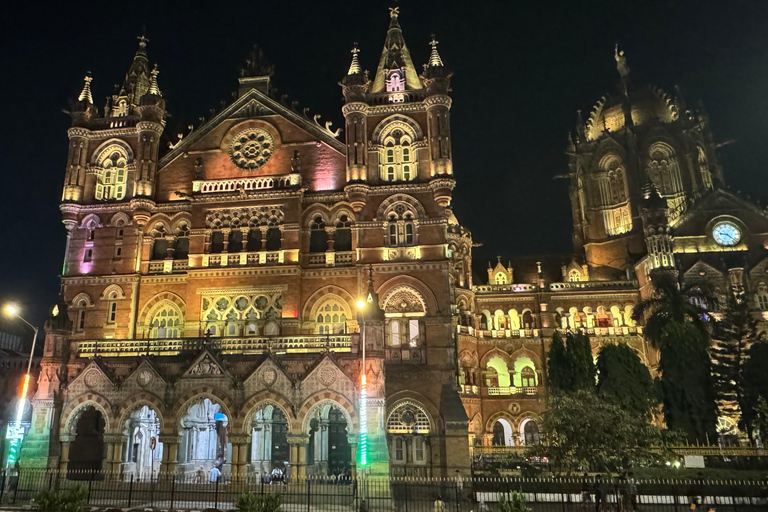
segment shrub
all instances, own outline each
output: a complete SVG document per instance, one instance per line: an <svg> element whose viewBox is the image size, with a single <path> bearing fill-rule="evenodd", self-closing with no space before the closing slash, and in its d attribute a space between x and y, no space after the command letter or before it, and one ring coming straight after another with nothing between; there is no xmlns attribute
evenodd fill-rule
<svg viewBox="0 0 768 512"><path fill-rule="evenodd" d="M71 489L60 491L42 491L36 495L37 510L40 512L81 512L86 505L88 497L86 488L82 486L78 486Z"/></svg>
<svg viewBox="0 0 768 512"><path fill-rule="evenodd" d="M251 493L243 493L237 498L236 508L238 512L278 512L282 501L282 496L278 493L259 494Z"/></svg>
<svg viewBox="0 0 768 512"><path fill-rule="evenodd" d="M499 512L531 512L531 509L527 505L525 497L522 492L512 491L509 496L509 498L502 496L498 508Z"/></svg>

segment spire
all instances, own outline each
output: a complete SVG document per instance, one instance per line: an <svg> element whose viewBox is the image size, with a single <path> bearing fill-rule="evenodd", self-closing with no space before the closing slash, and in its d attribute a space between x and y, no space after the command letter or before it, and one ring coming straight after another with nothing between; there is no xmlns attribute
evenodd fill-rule
<svg viewBox="0 0 768 512"><path fill-rule="evenodd" d="M138 106L142 96L148 92L150 85L151 77L149 63L146 50L148 39L143 34L137 38L139 42L139 47L134 57L130 67L126 75L123 87L129 100L133 105Z"/></svg>
<svg viewBox="0 0 768 512"><path fill-rule="evenodd" d="M371 90L372 94L386 91L386 84L390 77L390 71L398 70L402 72L401 80L405 83L405 90L421 90L423 86L412 61L398 21L399 7L390 8L390 22L380 60Z"/></svg>
<svg viewBox="0 0 768 512"><path fill-rule="evenodd" d="M159 72L157 64L155 64L151 73L150 85L149 88L148 93L154 95L158 96L162 96L161 92L158 87L157 76Z"/></svg>
<svg viewBox="0 0 768 512"><path fill-rule="evenodd" d="M358 59L358 54L360 51L357 46L357 42L355 42L351 51L353 55L351 64L347 75L353 75L360 74L361 70Z"/></svg>
<svg viewBox="0 0 768 512"><path fill-rule="evenodd" d="M429 67L442 67L443 65L442 59L441 59L437 49L438 42L436 39L434 34L432 34L432 38L430 43L431 49L432 47L429 62Z"/></svg>
<svg viewBox="0 0 768 512"><path fill-rule="evenodd" d="M81 102L85 101L89 104L93 104L93 100L90 86L92 79L91 73L89 71L84 78L84 85L82 90L77 100Z"/></svg>

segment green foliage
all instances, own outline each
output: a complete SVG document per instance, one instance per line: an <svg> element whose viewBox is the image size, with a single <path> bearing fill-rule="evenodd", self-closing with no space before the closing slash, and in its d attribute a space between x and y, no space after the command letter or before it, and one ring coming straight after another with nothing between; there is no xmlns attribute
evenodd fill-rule
<svg viewBox="0 0 768 512"><path fill-rule="evenodd" d="M282 501L282 495L279 493L255 494L256 493L241 493L237 500L236 507L237 512L278 512Z"/></svg>
<svg viewBox="0 0 768 512"><path fill-rule="evenodd" d="M617 404L626 411L643 416L649 416L652 408L656 406L657 402L656 392L650 373L637 354L632 348L625 344L607 345L600 350L597 361L598 377L597 392L603 398Z"/></svg>
<svg viewBox="0 0 768 512"><path fill-rule="evenodd" d="M765 440L768 432L768 410L760 414L760 403L768 401L768 362L768 342L760 341L752 345L747 352L747 357L742 367L741 383L742 393L742 419L750 432L754 429L760 430L762 439Z"/></svg>
<svg viewBox="0 0 768 512"><path fill-rule="evenodd" d="M591 345L587 335L580 333L569 333L564 344L558 332L554 333L548 356L548 366L549 386L553 391L566 393L578 390L589 390L594 389L595 381L595 368L591 350Z"/></svg>
<svg viewBox="0 0 768 512"><path fill-rule="evenodd" d="M554 332L548 355L548 385L552 390L561 391L570 389L573 378L572 375L572 367L566 352L566 347L558 331Z"/></svg>
<svg viewBox="0 0 768 512"><path fill-rule="evenodd" d="M750 305L744 293L738 295L731 294L724 312L723 320L715 324L714 335L715 341L712 348L713 367L712 371L715 384L715 391L722 410L727 416L739 416L744 408L744 403L742 376L742 371L746 357L746 349L760 337L756 320L751 311ZM751 441L753 436L751 423L742 417L741 425L746 431Z"/></svg>
<svg viewBox="0 0 768 512"><path fill-rule="evenodd" d="M588 336L582 332L578 332L569 334L566 341L566 351L574 367L572 388L571 391L584 390L594 390L595 386L596 371L592 351L591 344Z"/></svg>
<svg viewBox="0 0 768 512"><path fill-rule="evenodd" d="M80 512L87 504L88 495L87 490L84 486L78 486L62 491L42 491L37 494L35 500L37 504L37 510L41 512Z"/></svg>
<svg viewBox="0 0 768 512"><path fill-rule="evenodd" d="M691 440L706 441L707 437L714 440L717 415L709 351L710 339L706 310L701 305L713 302L705 282L681 289L673 276L661 274L654 279L654 296L636 305L633 316L637 319L647 317L645 336L660 352L659 370L661 374L659 385L662 395L664 415L668 428L681 431Z"/></svg>
<svg viewBox="0 0 768 512"><path fill-rule="evenodd" d="M498 512L529 512L532 510L528 506L523 492L513 491L509 494L509 498L502 496L498 506Z"/></svg>
<svg viewBox="0 0 768 512"><path fill-rule="evenodd" d="M615 471L636 464L648 463L660 456L653 449L664 448L667 437L656 427L650 424L647 415L639 415L623 409L614 403L603 399L588 391L582 390L569 394L554 394L548 399L547 408L543 415L543 430L548 444L535 449L542 450L560 468L580 467L594 471Z"/></svg>

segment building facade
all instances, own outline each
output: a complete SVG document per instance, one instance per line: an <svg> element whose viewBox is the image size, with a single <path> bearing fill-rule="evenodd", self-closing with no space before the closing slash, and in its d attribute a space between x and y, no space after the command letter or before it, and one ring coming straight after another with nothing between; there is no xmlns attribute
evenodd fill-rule
<svg viewBox="0 0 768 512"><path fill-rule="evenodd" d="M706 115L654 88L633 85L623 53L615 53L620 76L618 94L600 101L586 123L580 117L568 146L575 247L573 257L524 258L488 267L488 284L472 283L472 237L450 210L454 181L450 127L450 78L433 38L422 75L416 72L394 8L374 77L362 70L356 47L342 82L344 130L337 130L273 94L272 67L255 48L241 74L236 99L181 139L167 141L166 105L143 37L120 90L101 110L93 104L90 75L73 107L61 210L67 237L61 296L46 325L46 340L30 430L22 451L22 465L114 471L144 479L161 471L191 473L217 465L228 475L260 475L288 465L296 476L337 474L361 469L380 475L445 476L470 470L470 445L522 445L536 443L544 398L548 341L556 330L586 330L596 351L606 343L629 343L651 369L658 363L631 314L634 304L650 292L650 277L654 271L680 272L687 278L712 280L723 294L735 289L748 290L758 309L768 309L768 264L763 253L768 224L763 210L725 190Z"/></svg>

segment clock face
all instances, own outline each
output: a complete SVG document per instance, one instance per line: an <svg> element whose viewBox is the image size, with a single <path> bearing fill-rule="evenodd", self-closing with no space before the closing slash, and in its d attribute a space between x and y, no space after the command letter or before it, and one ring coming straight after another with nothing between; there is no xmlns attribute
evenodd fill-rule
<svg viewBox="0 0 768 512"><path fill-rule="evenodd" d="M724 221L716 224L713 229L712 234L715 242L723 246L735 246L741 239L741 231L735 224L729 221Z"/></svg>

